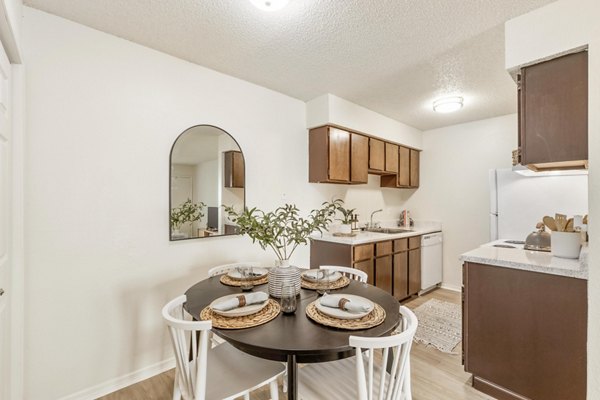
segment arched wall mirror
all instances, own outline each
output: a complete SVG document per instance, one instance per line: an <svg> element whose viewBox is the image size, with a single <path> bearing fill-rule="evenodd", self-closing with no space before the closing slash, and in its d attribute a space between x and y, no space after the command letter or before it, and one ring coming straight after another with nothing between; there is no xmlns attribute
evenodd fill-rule
<svg viewBox="0 0 600 400"><path fill-rule="evenodd" d="M238 234L238 227L228 220L221 205L230 205L241 211L245 205L245 163L243 153L234 138L225 131L217 127L208 125L198 125L185 130L176 140L171 149L170 158L170 229L169 236L171 241Z"/></svg>

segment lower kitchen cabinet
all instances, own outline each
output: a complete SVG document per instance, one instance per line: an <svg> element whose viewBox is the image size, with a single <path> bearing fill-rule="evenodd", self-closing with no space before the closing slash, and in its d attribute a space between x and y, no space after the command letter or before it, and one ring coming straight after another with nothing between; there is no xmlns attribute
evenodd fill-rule
<svg viewBox="0 0 600 400"><path fill-rule="evenodd" d="M408 251L403 252L394 254L394 263L393 261L394 274L393 295L396 299L401 300L409 296L408 291Z"/></svg>
<svg viewBox="0 0 600 400"><path fill-rule="evenodd" d="M374 264L372 259L368 260L361 261L353 264L353 267L366 273L367 273L368 277L367 283L374 285L375 281ZM330 264L333 265L340 265L338 264ZM346 265L341 265L344 266L348 266Z"/></svg>
<svg viewBox="0 0 600 400"><path fill-rule="evenodd" d="M377 287L382 289L391 294L392 292L392 255L386 255L386 256L375 258L375 283Z"/></svg>
<svg viewBox="0 0 600 400"><path fill-rule="evenodd" d="M414 237L382 241L356 245L352 245L318 240L314 240L311 244L311 268L318 268L322 265L328 265L351 266L368 274L368 283L372 284L391 294L398 300L402 300L420 291L421 258L420 246L421 236Z"/></svg>
<svg viewBox="0 0 600 400"><path fill-rule="evenodd" d="M410 250L408 252L408 294L410 295L415 294L419 292L421 288L421 252L420 247L416 249Z"/></svg>
<svg viewBox="0 0 600 400"><path fill-rule="evenodd" d="M473 374L473 387L499 399L562 399L577 400L586 398L587 289L587 280L549 274L468 262L463 265L463 358L465 370Z"/></svg>

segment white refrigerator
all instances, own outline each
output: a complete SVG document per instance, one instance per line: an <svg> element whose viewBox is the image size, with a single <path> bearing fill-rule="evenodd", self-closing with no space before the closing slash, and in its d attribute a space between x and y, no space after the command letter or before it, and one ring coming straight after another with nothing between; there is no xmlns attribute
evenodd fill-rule
<svg viewBox="0 0 600 400"><path fill-rule="evenodd" d="M585 215L588 211L588 175L552 176L539 176L531 177L521 175L509 169L497 169L489 171L490 197L490 240L506 239L511 240L525 240L528 234L535 230L535 226L546 215L553 216L557 213L565 214L570 217L574 215Z"/></svg>

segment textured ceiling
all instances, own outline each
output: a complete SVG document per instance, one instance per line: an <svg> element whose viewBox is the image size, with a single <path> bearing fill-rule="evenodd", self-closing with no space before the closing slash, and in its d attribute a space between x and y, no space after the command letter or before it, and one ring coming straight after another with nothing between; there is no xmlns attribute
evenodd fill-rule
<svg viewBox="0 0 600 400"><path fill-rule="evenodd" d="M25 4L175 56L272 89L306 101L326 93L331 93L418 128L427 129L516 112L515 84L504 70L504 46L503 23L509 19L551 2L546 0L292 0L284 10L269 13L258 10L245 0L25 0ZM463 94L466 107L453 114L435 114L430 107L433 99L445 94Z"/></svg>

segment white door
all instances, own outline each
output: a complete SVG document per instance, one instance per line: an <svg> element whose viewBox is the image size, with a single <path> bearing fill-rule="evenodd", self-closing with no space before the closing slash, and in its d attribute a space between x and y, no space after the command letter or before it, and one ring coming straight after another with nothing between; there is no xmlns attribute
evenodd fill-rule
<svg viewBox="0 0 600 400"><path fill-rule="evenodd" d="M11 151L12 146L10 110L10 64L1 44L0 47L0 295L0 399L9 399L10 373L9 367L11 358L10 349L10 326L9 321L11 292L9 283L11 278L11 237L12 227L11 220L12 216L11 209L12 190Z"/></svg>

